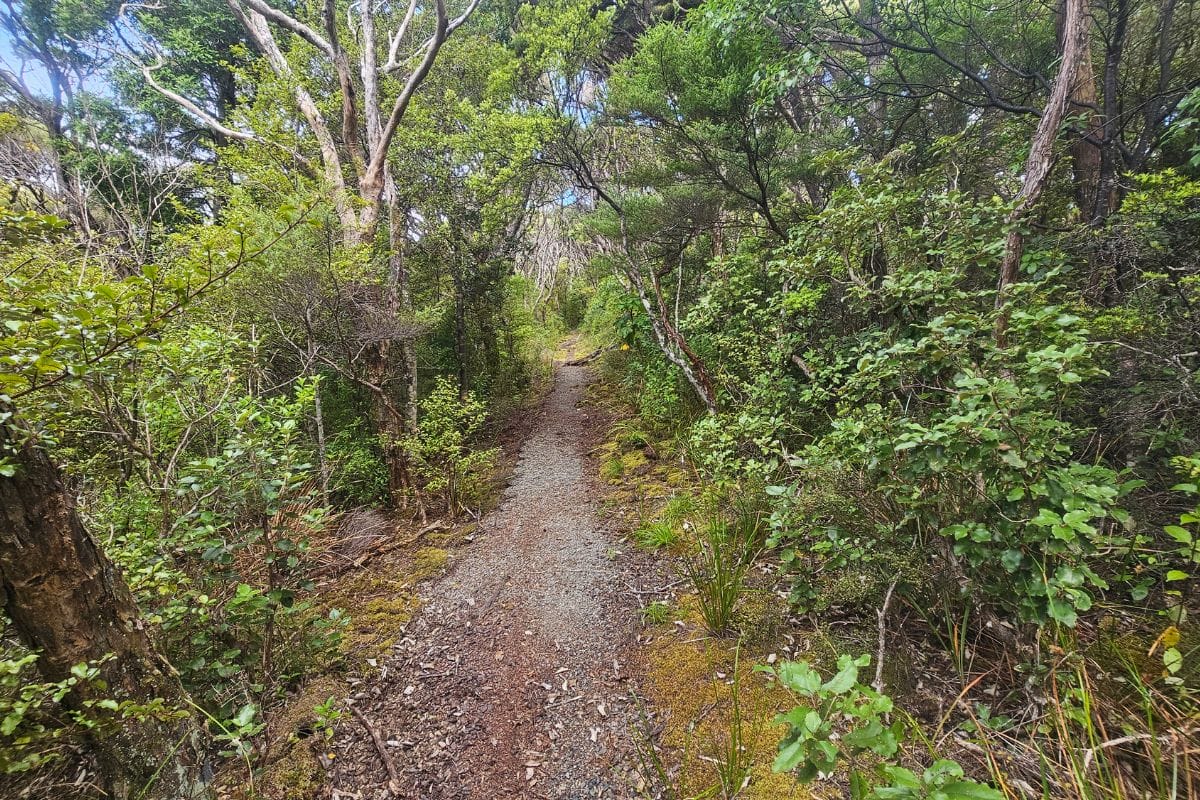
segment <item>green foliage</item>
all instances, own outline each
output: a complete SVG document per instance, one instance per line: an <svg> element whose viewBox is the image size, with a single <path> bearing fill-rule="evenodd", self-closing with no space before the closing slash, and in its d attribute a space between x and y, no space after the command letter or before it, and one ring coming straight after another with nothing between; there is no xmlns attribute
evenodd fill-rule
<svg viewBox="0 0 1200 800"><path fill-rule="evenodd" d="M894 710L892 699L859 682L859 670L869 665L870 656L839 655L836 673L826 680L806 662L783 662L777 667L760 666L755 669L770 674L805 703L776 718L776 722L789 726L772 769L778 772L794 772L803 784L834 773L844 761L849 770L850 796L856 800L916 800L923 797L933 800L1002 800L1001 792L964 777L963 769L956 762L938 759L919 775L897 763L907 728L903 720L887 721ZM873 755L876 766L874 780L864 770L864 756Z"/></svg>
<svg viewBox="0 0 1200 800"><path fill-rule="evenodd" d="M833 204L809 229L793 266L796 287L827 285L846 269L837 252L864 225L894 225L917 210L927 221L922 229L898 227L885 256L892 270L870 291L851 282L838 302L867 314L875 308L896 317L890 328L865 328L803 356L814 381L798 397L804 413L836 412L787 463L800 481L770 490L784 502L776 519L776 540L792 552L826 553L860 562L866 570L894 568L884 553L906 549L915 542L935 559L946 559L932 571L968 583L957 590L994 604L1023 621L1071 625L1115 579L1126 580L1128 573L1102 575L1110 552L1132 548L1128 515L1117 503L1140 484L1107 467L1075 461L1073 444L1087 434L1070 422L1067 413L1085 383L1102 375L1083 320L1052 300L1050 283L1058 273L1054 253L1028 253L1027 267L1038 272L1023 288L1007 318L1006 342L1002 347L993 336L997 315L989 292L972 290L965 277L970 260L995 258L987 227L999 212L993 203L973 204L951 192L931 195L922 180L898 185L890 178L866 180ZM827 490L831 476L846 502L833 493L824 509L807 507L807 499ZM794 314L800 326L819 319L825 302ZM854 541L871 543L857 560L845 548ZM786 510L802 496L799 517ZM937 270L927 265L933 252L940 259Z"/></svg>
<svg viewBox="0 0 1200 800"><path fill-rule="evenodd" d="M735 612L744 588L746 575L763 547L761 519L755 511L738 504L731 511L714 508L698 532L695 553L685 558L684 569L697 595L701 613L710 632L717 636L728 633L734 620Z"/></svg>
<svg viewBox="0 0 1200 800"><path fill-rule="evenodd" d="M370 435L358 425L340 431L329 440L326 455L332 467L333 479L330 487L332 491L349 503L356 505L370 505L381 502L387 493L387 474L377 449L372 447Z"/></svg>
<svg viewBox="0 0 1200 800"><path fill-rule="evenodd" d="M1184 589L1194 577L1196 568L1200 563L1200 501L1191 509L1181 514L1177 524L1166 525L1163 530L1172 542L1172 550L1166 564L1167 570L1164 576L1167 612L1175 624L1182 625L1185 620L1188 599ZM1175 485L1173 489L1185 494L1194 501L1200 497L1200 455L1175 457L1171 464L1185 477L1186 482ZM1164 653L1168 671L1173 675L1178 672L1182 660L1177 650L1169 657ZM1168 651L1174 649L1173 645L1168 647Z"/></svg>
<svg viewBox="0 0 1200 800"><path fill-rule="evenodd" d="M108 696L108 687L100 677L99 662L78 664L72 667L68 677L54 682L37 681L32 675L38 656L34 653L26 653L15 658L0 658L0 774L15 774L27 772L69 756L69 738L85 730L101 736L125 724L135 724L151 717L168 719L187 715L187 710L169 708L161 699L138 702ZM68 707L63 701L68 695L82 691L84 698Z"/></svg>
<svg viewBox="0 0 1200 800"><path fill-rule="evenodd" d="M224 705L235 687L249 685L255 695L273 692L305 672L311 658L327 656L337 648L341 615L319 616L305 597L311 590L308 536L321 528L326 509L319 505L308 452L301 439L301 423L312 403L317 381L299 382L292 397L243 398L231 409L220 454L186 462L175 491L191 508L175 525L168 543L175 553L186 555L192 568L156 557L162 544L127 542L128 573L132 588L162 627L170 653L176 658L187 685Z"/></svg>
<svg viewBox="0 0 1200 800"><path fill-rule="evenodd" d="M470 449L470 442L483 426L487 413L484 405L470 392L463 398L452 381L439 377L434 387L422 400L419 430L415 435L405 437L402 444L410 458L414 473L425 482L421 490L442 501L450 512L456 513L482 501L487 479L495 462L497 449Z"/></svg>

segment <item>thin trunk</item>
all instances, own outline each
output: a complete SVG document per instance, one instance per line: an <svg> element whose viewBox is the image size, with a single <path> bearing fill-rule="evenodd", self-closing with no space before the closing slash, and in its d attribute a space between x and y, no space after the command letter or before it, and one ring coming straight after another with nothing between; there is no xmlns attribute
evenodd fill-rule
<svg viewBox="0 0 1200 800"><path fill-rule="evenodd" d="M1054 163L1054 146L1079 73L1079 63L1088 49L1090 17L1087 12L1087 0L1065 0L1063 23L1061 64L1048 101L1032 139L1030 152L1025 163L1023 183L1017 195L1015 205L1007 220L1009 229L997 287L996 308L1003 308L1008 301L1009 287L1016 281L1024 249L1024 235L1021 227L1040 199L1048 183ZM1003 343L1009 315L1005 310L997 319L994 331L996 341Z"/></svg>
<svg viewBox="0 0 1200 800"><path fill-rule="evenodd" d="M88 700L106 698L143 704L160 697L169 708L189 711L186 718L119 721L96 728L89 737L112 798L203 798L211 796L204 778L206 771L202 732L190 715L190 703L175 671L155 650L131 593L118 572L84 528L58 469L11 418L0 426L0 449L15 461L15 475L0 478L0 598L21 640L39 653L38 668L49 682L66 679L75 664L95 662L106 689L80 682L64 701L78 709Z"/></svg>
<svg viewBox="0 0 1200 800"><path fill-rule="evenodd" d="M369 239L369 235L364 235L358 228L358 219L346 196L346 185L340 157L335 141L314 98L296 77L274 38L266 19L259 12L243 8L237 0L227 0L228 5L245 29L276 75L291 84L297 105L318 143L325 178L331 189L336 211L348 244L358 244Z"/></svg>
<svg viewBox="0 0 1200 800"><path fill-rule="evenodd" d="M330 472L327 455L327 445L320 386L318 386L314 394L314 420L317 449L318 469L323 503L328 503L329 495Z"/></svg>
<svg viewBox="0 0 1200 800"><path fill-rule="evenodd" d="M397 306L397 314L407 319L411 318L413 311L410 281L407 258L408 236L408 210L401 205L394 182L389 174L387 189L389 212L390 277L395 283L395 295ZM418 392L416 353L416 339L406 335L399 343L401 378L404 384L403 399L403 412L404 422L409 432L415 432L417 428Z"/></svg>
<svg viewBox="0 0 1200 800"><path fill-rule="evenodd" d="M653 301L646 291L644 282L635 262L630 258L626 274L648 316L656 343L667 358L680 369L710 414L717 410L716 392L703 362L688 344L685 337L672 325L661 294L656 276L652 275L655 297Z"/></svg>
<svg viewBox="0 0 1200 800"><path fill-rule="evenodd" d="M1075 136L1070 146L1076 201L1082 220L1090 220L1094 213L1100 179L1102 154L1103 122L1099 109L1099 99L1096 88L1089 36L1081 48L1074 66L1067 116L1076 118ZM1070 0L1065 0L1057 19L1059 52L1066 52L1067 23L1066 4ZM1084 22L1085 26L1091 26L1089 15Z"/></svg>
<svg viewBox="0 0 1200 800"><path fill-rule="evenodd" d="M332 62L337 76L342 104L342 132L343 142L350 156L356 175L361 175L365 167L365 157L358 131L357 92L351 76L350 63L345 51L341 48L334 0L326 0L323 9L323 19L332 55ZM373 51L375 42L373 38L365 40L368 44L365 49Z"/></svg>
<svg viewBox="0 0 1200 800"><path fill-rule="evenodd" d="M1120 116L1119 87L1119 70L1123 55L1127 34L1131 3L1127 0L1116 0L1116 15L1111 36L1106 48L1103 81L1103 97L1101 137L1101 158L1097 193L1090 222L1093 227L1100 227L1119 204L1119 194L1117 184L1117 175L1121 157L1119 147L1119 121Z"/></svg>

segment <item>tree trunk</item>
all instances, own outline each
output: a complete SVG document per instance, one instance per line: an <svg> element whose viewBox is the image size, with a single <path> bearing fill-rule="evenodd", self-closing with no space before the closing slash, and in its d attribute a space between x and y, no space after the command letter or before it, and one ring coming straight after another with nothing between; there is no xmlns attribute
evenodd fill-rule
<svg viewBox="0 0 1200 800"><path fill-rule="evenodd" d="M1093 227L1101 227L1119 204L1120 195L1117 184L1117 176L1121 158L1118 138L1120 121L1119 74L1127 34L1131 3L1127 0L1116 0L1116 16L1106 48L1103 81L1103 121L1101 131L1102 144L1100 170L1096 197L1090 222Z"/></svg>
<svg viewBox="0 0 1200 800"><path fill-rule="evenodd" d="M1016 280L1024 250L1024 235L1020 227L1041 197L1048 183L1054 163L1054 146L1079 74L1079 66L1088 49L1090 17L1087 12L1087 0L1065 0L1061 37L1062 55L1059 71L1033 137L1024 169L1024 179L1014 207L1007 220L1009 227L997 288L996 306L1001 309L1007 303L1009 288ZM1002 344L1009 314L1005 310L997 319L994 331L995 339Z"/></svg>
<svg viewBox="0 0 1200 800"><path fill-rule="evenodd" d="M389 276L395 285L395 297L398 314L411 318L413 310L407 259L408 233L408 209L401 206L394 182L389 176L387 189L389 216ZM415 432L417 427L418 394L416 352L416 341L414 336L405 336L399 343L401 377L404 384L403 405L404 423L408 431Z"/></svg>
<svg viewBox="0 0 1200 800"><path fill-rule="evenodd" d="M1070 148L1077 206L1084 221L1090 221L1095 213L1101 179L1101 144L1104 134L1090 48L1090 37L1086 38L1074 65L1068 114L1078 120L1075 125L1075 136ZM1066 51L1066 43L1064 37L1068 34L1066 4L1070 0L1065 0L1057 20L1060 53ZM1091 25L1085 9L1084 26Z"/></svg>
<svg viewBox="0 0 1200 800"><path fill-rule="evenodd" d="M106 698L142 704L160 697L171 708L190 712L184 719L149 719L100 726L89 736L110 795L117 798L201 798L211 796L206 784L202 732L191 717L189 700L174 670L155 650L131 593L114 566L84 528L58 469L11 418L0 424L0 450L15 462L15 475L0 478L0 598L22 642L40 653L38 668L49 682L68 678L72 666L111 657L97 666L105 689L80 684L65 701L78 710L86 700Z"/></svg>
<svg viewBox="0 0 1200 800"><path fill-rule="evenodd" d="M691 348L683 335L672 324L663 300L656 276L650 271L656 299L652 301L645 288L644 281L633 258L629 258L626 276L637 295L648 316L654 338L663 354L683 372L684 376L710 414L717 411L716 391L704 363Z"/></svg>

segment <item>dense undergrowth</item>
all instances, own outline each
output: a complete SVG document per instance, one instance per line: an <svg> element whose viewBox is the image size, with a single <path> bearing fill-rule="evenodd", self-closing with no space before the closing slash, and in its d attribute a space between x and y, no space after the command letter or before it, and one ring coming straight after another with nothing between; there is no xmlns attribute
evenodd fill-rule
<svg viewBox="0 0 1200 800"><path fill-rule="evenodd" d="M928 3L922 18L900 9L853 10L732 1L651 28L605 84L604 133L578 134L576 173L598 198L577 226L602 248L586 260L574 289L586 303L583 326L605 354L603 370L632 406L599 470L610 481L644 481L656 458L682 466L687 481L640 508L633 540L672 557L690 589L679 607L647 607L644 618L664 635L675 617L713 637L690 657L721 648L723 681L749 705L725 704L719 723L676 708L693 729L736 740L764 679L784 689L777 768L804 779L814 795L869 797L1188 797L1197 792L1196 528L1197 179L1192 100L1180 93L1179 120L1163 123L1162 150L1140 162L1125 160L1107 194L1088 182L1087 147L1120 149L1119 122L1088 140L1071 110L1049 131L991 102L1021 92L1015 62L1056 74L1018 43L1055 41L1030 28L1007 40L967 8L945 19ZM737 751L760 769L762 755L752 746L707 754L702 778L689 777L687 744L667 736L684 763L679 796L740 794L725 772ZM1118 22L1164 37L1160 12L1106 7L1087 23ZM750 643L769 626L742 616L764 603L787 621L763 643ZM1090 44L1119 75L1136 75L1109 40ZM997 73L963 70L980 52L1013 58ZM773 659L767 676L734 673L733 652L742 665ZM1137 95L1131 84L1098 89L1113 104ZM607 143L598 155L578 156L588 136Z"/></svg>
<svg viewBox="0 0 1200 800"><path fill-rule="evenodd" d="M316 705L334 715L346 694L346 676L387 653L391 635L416 610L414 584L441 571L449 544L466 534L463 521L489 507L502 480L499 436L548 377L548 349L559 337L559 322L534 320L532 286L518 277L496 286L503 300L493 320L504 339L475 340L482 362L466 387L435 371L419 381L418 430L393 442L369 430L366 389L333 357L340 333L330 320L310 328L307 346L279 335L290 312L292 267L265 256L256 263L254 305L240 305L233 299L248 286L240 283L214 291L186 313L138 336L136 348L90 368L80 380L41 389L39 383L90 342L87 324L111 337L139 327L154 310L155 295L209 276L212 265L183 262L157 266L167 277L108 278L98 270L81 289L75 276L98 257L54 234L44 237L25 219L8 225L9 236L28 239L7 255L6 332L13 394L37 388L37 404L22 402L22 416L38 418L37 439L67 465L82 521L99 539L126 581L143 619L195 705L182 711L198 715L216 742L217 781L261 797L308 797L325 774L306 745L294 747L299 731L312 731ZM84 683L105 698L105 684L94 667L83 663L62 681L37 680L37 658L8 631L0 660L0 763L5 785L28 796L53 796L61 782L87 773L87 738L166 710L108 698L81 706L65 701ZM390 491L386 455L391 447L403 457L408 483L398 492ZM419 359L436 363L454 343L433 336L423 339ZM49 345L35 309L53 301L61 312ZM226 240L247 248L247 233L231 229ZM296 234L288 219L279 222L283 243ZM27 370L17 354L41 349ZM435 318L453 311L435 304L427 313Z"/></svg>
<svg viewBox="0 0 1200 800"><path fill-rule="evenodd" d="M51 796L68 783L92 794L204 797L213 770L241 793L314 791L314 766L283 757L303 728L311 756L338 716L336 673L360 668L414 609L412 584L439 571L462 528L493 496L501 429L547 373L546 351L576 326L600 349L603 378L629 407L598 456L636 542L671 559L687 592L645 606L651 699L671 714L644 753L647 773L672 795L1038 798L1197 797L1200 643L1193 618L1200 549L1200 296L1200 11L1194 2L846 3L715 0L660 8L563 2L423 4L193 0L166 4L8 3L0 25L24 67L0 71L0 492L0 581L7 619L0 648L0 785Z"/></svg>

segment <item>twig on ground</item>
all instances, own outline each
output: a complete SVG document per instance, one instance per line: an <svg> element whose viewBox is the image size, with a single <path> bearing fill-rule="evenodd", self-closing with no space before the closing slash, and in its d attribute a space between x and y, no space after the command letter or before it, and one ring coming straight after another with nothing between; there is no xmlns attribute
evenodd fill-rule
<svg viewBox="0 0 1200 800"><path fill-rule="evenodd" d="M376 750L388 774L388 789L396 797L401 797L401 785L398 772L386 748L386 744L378 728L370 722L364 714L355 705L349 705L349 710L368 732Z"/></svg>
<svg viewBox="0 0 1200 800"><path fill-rule="evenodd" d="M585 365L597 359L605 353L617 348L618 344L613 344L605 347L600 348L585 356L564 362L564 366L580 366Z"/></svg>
<svg viewBox="0 0 1200 800"><path fill-rule="evenodd" d="M1170 743L1179 738L1190 736L1200 733L1200 727L1185 730L1169 732L1165 734L1157 735L1150 733L1143 733L1124 736L1103 742L1092 748L1087 749L1084 754L1083 769L1085 775L1089 769L1097 751L1142 741L1154 740L1163 743Z"/></svg>

